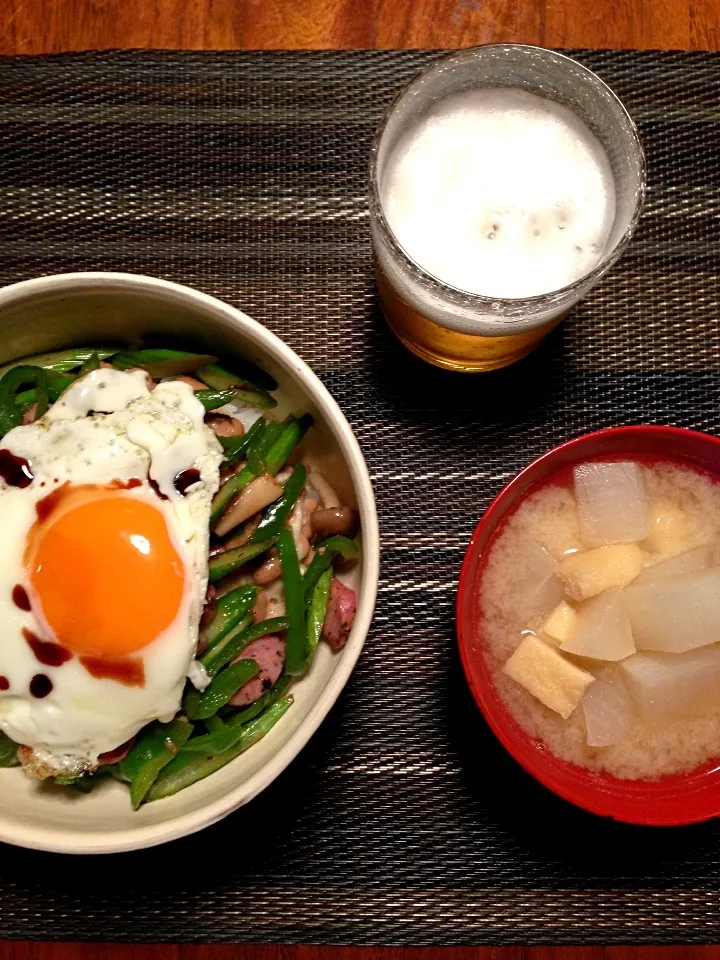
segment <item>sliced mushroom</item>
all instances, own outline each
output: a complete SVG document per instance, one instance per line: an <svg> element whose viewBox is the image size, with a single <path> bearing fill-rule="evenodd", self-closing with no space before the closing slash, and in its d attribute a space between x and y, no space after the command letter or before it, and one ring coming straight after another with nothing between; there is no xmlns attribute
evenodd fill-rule
<svg viewBox="0 0 720 960"><path fill-rule="evenodd" d="M205 423L210 427L217 436L226 438L243 436L245 432L243 424L238 420L232 417L222 414L210 413L205 416Z"/></svg>
<svg viewBox="0 0 720 960"><path fill-rule="evenodd" d="M321 473L317 472L310 472L308 480L308 485L318 492L323 508L333 508L341 506L340 501L334 490Z"/></svg>
<svg viewBox="0 0 720 960"><path fill-rule="evenodd" d="M264 591L259 591L252 609L254 623L258 623L268 618L268 594Z"/></svg>
<svg viewBox="0 0 720 960"><path fill-rule="evenodd" d="M281 575L281 566L279 556L274 547L269 553L268 559L254 572L253 577L254 582L260 586L265 586L276 580Z"/></svg>
<svg viewBox="0 0 720 960"><path fill-rule="evenodd" d="M241 531L236 535L227 540L225 544L225 549L231 549L245 545L259 525L261 518L259 513L244 524Z"/></svg>
<svg viewBox="0 0 720 960"><path fill-rule="evenodd" d="M220 518L215 527L216 534L223 536L280 497L284 488L269 474L265 474L250 482L231 502L228 508Z"/></svg>
<svg viewBox="0 0 720 960"><path fill-rule="evenodd" d="M340 506L333 508L319 509L311 515L310 522L314 533L323 538L337 535L352 536L356 528L356 514L351 508L344 506Z"/></svg>

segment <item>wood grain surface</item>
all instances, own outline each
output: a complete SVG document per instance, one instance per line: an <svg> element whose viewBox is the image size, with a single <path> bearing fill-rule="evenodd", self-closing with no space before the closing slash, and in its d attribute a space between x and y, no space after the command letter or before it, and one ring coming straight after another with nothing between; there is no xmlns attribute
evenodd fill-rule
<svg viewBox="0 0 720 960"><path fill-rule="evenodd" d="M720 49L720 0L1 0L0 54L32 54L92 49L129 48L220 49L261 48L444 48L499 41L518 41L557 47Z"/></svg>
<svg viewBox="0 0 720 960"><path fill-rule="evenodd" d="M35 54L94 49L131 48L204 49L361 48L443 48L501 41L529 42L554 47L720 49L720 0L0 0L0 54ZM1 960L441 960L718 960L719 947L518 948L418 949L158 945L37 943L0 941Z"/></svg>
<svg viewBox="0 0 720 960"><path fill-rule="evenodd" d="M309 946L189 945L33 943L0 941L0 957L4 960L718 960L719 948L714 946L690 948L678 947L532 947L498 948L485 947L469 948L344 948Z"/></svg>

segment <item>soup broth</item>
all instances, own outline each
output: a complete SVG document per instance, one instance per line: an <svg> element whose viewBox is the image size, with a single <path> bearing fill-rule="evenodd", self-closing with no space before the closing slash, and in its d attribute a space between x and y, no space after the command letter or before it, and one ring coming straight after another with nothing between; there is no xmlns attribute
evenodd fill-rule
<svg viewBox="0 0 720 960"><path fill-rule="evenodd" d="M533 491L501 526L490 545L480 585L486 658L499 694L521 727L564 761L626 779L650 779L691 770L720 753L720 671L717 692L698 665L720 652L712 637L686 640L696 646L687 652L667 653L666 637L645 636L646 608L638 609L639 600L645 601L648 584L702 585L702 577L711 580L720 567L720 486L707 476L679 464L635 461L630 465L647 513L646 530L621 517L618 541L610 542L600 528L591 526L579 503L572 470L554 477L542 487ZM552 659L560 655L572 674L570 702L550 708L507 671L506 666L523 642L531 661L538 651ZM607 659L578 655L567 637L561 643L545 634L551 613L554 632L565 638L566 617L586 616L594 608L608 632ZM645 673L640 696L633 682L634 669L658 662L687 673L689 686L669 693L660 684L657 698L648 697ZM624 733L609 744L596 745L612 738L598 722L598 694L611 690L602 703L616 732L618 722ZM632 484L616 497L619 512L634 510ZM591 553L601 559L608 555L610 566L584 570L583 562ZM699 669L705 696L693 695ZM615 606L623 619L619 628L613 619Z"/></svg>

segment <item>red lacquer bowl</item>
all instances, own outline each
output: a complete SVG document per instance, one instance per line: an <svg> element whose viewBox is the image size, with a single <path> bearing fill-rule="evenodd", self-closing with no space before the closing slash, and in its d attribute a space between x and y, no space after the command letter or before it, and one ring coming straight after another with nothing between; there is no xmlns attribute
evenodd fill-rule
<svg viewBox="0 0 720 960"><path fill-rule="evenodd" d="M489 725L501 743L524 769L557 795L593 813L640 825L680 825L703 821L720 814L720 756L689 773L665 777L655 781L630 781L592 772L559 759L520 728L496 690L484 657L479 587L489 549L504 520L516 510L526 495L577 463L593 459L637 458L642 460L673 461L708 473L720 483L720 438L679 428L656 426L637 426L607 429L569 441L536 459L506 486L492 502L473 533L461 570L456 610L459 647L464 670L475 699Z"/></svg>

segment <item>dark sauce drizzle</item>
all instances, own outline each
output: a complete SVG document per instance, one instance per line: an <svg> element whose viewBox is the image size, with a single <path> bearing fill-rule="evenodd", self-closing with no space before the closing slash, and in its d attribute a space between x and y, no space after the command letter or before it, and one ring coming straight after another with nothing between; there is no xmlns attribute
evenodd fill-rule
<svg viewBox="0 0 720 960"><path fill-rule="evenodd" d="M30 601L26 589L20 584L16 584L12 591L12 599L15 605L20 609L27 612L31 609Z"/></svg>
<svg viewBox="0 0 720 960"><path fill-rule="evenodd" d="M37 660L44 665L56 667L60 666L72 658L72 653L64 647L53 642L45 641L38 637L25 627L22 631L24 637L34 654Z"/></svg>
<svg viewBox="0 0 720 960"><path fill-rule="evenodd" d="M162 500L167 500L168 498L160 489L158 484L156 480L148 475L148 482L150 486L157 496Z"/></svg>
<svg viewBox="0 0 720 960"><path fill-rule="evenodd" d="M24 488L30 485L34 478L34 474L32 473L30 461L24 458L15 455L6 449L0 449L0 477L10 486Z"/></svg>
<svg viewBox="0 0 720 960"><path fill-rule="evenodd" d="M84 655L79 657L81 665L96 679L111 679L128 686L137 686L141 687L145 685L144 663L141 658L127 657L111 658L99 656Z"/></svg>
<svg viewBox="0 0 720 960"><path fill-rule="evenodd" d="M52 514L65 497L70 483L66 481L61 486L56 488L41 499L36 502L36 514L39 522L44 523Z"/></svg>
<svg viewBox="0 0 720 960"><path fill-rule="evenodd" d="M199 470L195 468L189 468L177 474L174 480L174 485L177 492L184 496L188 488L201 480L201 475Z"/></svg>
<svg viewBox="0 0 720 960"><path fill-rule="evenodd" d="M52 681L44 674L35 674L30 682L29 689L32 696L36 698L41 699L47 696L52 691L53 687Z"/></svg>

